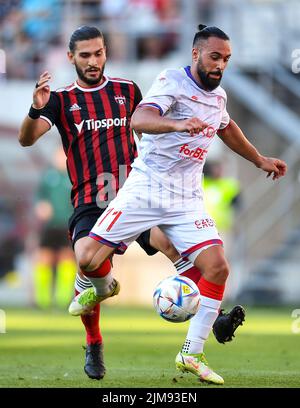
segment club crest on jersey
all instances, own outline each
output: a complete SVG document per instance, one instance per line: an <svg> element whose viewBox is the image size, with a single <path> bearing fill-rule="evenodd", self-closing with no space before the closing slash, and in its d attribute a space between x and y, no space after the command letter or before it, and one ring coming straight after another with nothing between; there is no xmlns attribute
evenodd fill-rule
<svg viewBox="0 0 300 408"><path fill-rule="evenodd" d="M217 100L218 108L221 109L222 107L222 97L221 96L217 96Z"/></svg>
<svg viewBox="0 0 300 408"><path fill-rule="evenodd" d="M115 101L120 105L124 105L126 103L126 99L125 96L121 95L117 95L115 96L114 97Z"/></svg>

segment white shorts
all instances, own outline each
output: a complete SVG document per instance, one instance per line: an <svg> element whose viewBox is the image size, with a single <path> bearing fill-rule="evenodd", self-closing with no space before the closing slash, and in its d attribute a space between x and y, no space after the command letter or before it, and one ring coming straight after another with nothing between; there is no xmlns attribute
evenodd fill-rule
<svg viewBox="0 0 300 408"><path fill-rule="evenodd" d="M189 257L192 253L196 254L213 245L223 245L213 220L204 210L203 201L198 198L188 200L182 207L180 197L169 197L164 201L166 194L158 185L149 187L149 178L146 174L133 169L117 196L110 204L105 211L99 218L88 236L106 245L115 248L117 253L124 253L129 245L143 232L155 226L159 226L161 230L165 233L182 257ZM195 257L191 257L192 263Z"/></svg>

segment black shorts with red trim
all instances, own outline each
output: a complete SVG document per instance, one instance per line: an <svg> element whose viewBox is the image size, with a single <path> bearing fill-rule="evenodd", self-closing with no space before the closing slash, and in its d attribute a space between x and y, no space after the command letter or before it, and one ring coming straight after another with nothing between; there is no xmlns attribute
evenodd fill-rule
<svg viewBox="0 0 300 408"><path fill-rule="evenodd" d="M80 238L88 236L94 225L105 209L98 208L95 204L85 204L74 209L73 213L69 220L69 237L72 243L73 249L77 240L81 239ZM150 256L155 254L159 251L150 245L150 230L147 230L140 235L136 240L143 250Z"/></svg>

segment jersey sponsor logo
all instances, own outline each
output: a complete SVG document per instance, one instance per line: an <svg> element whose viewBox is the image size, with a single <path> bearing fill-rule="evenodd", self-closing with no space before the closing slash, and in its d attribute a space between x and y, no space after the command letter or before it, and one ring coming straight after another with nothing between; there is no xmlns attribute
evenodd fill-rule
<svg viewBox="0 0 300 408"><path fill-rule="evenodd" d="M83 125L85 121L83 120L78 124L74 123L74 125L75 125L77 129L79 134L81 133L83 126Z"/></svg>
<svg viewBox="0 0 300 408"><path fill-rule="evenodd" d="M124 105L126 102L126 97L122 95L118 95L114 96L115 101L120 105Z"/></svg>
<svg viewBox="0 0 300 408"><path fill-rule="evenodd" d="M202 229L206 228L213 227L215 226L215 222L211 218L207 218L205 219L197 220L195 221L195 225L197 229Z"/></svg>
<svg viewBox="0 0 300 408"><path fill-rule="evenodd" d="M126 126L127 122L127 117L122 117L124 118L106 118L101 120L97 120L93 119L83 120L78 124L74 123L74 124L77 129L79 134L81 133L84 126L85 124L86 130L97 130L101 128L105 128L108 129L114 126Z"/></svg>
<svg viewBox="0 0 300 408"><path fill-rule="evenodd" d="M216 133L216 131L214 127L212 126L208 126L208 127L202 130L201 133L204 136L208 138L212 138Z"/></svg>
<svg viewBox="0 0 300 408"><path fill-rule="evenodd" d="M191 149L190 147L189 149L189 144L185 144L181 146L179 152L180 155L186 157L184 158L198 159L199 161L203 161L208 151L199 147L195 149L196 148Z"/></svg>
<svg viewBox="0 0 300 408"><path fill-rule="evenodd" d="M76 103L75 103L70 107L69 111L71 112L79 110L81 110L81 107Z"/></svg>

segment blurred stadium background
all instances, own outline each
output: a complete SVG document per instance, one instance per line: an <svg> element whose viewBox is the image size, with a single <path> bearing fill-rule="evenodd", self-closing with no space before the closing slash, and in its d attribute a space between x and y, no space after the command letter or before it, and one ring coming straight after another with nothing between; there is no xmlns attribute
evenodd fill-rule
<svg viewBox="0 0 300 408"><path fill-rule="evenodd" d="M222 161L226 175L234 177L240 182L242 202L235 216L231 233L230 258L232 271L225 299L230 302L240 302L246 305L299 305L300 281L298 273L300 257L300 132L299 105L300 93L300 8L298 0L64 0L5 0L0 3L0 307L33 305L32 260L37 241L38 227L33 208L34 195L42 172L49 164L52 156L61 139L54 129L42 138L34 147L22 148L17 141L18 128L29 108L35 83L41 72L47 69L53 76L52 89L74 82L74 73L66 58L67 44L71 32L82 24L96 25L104 32L108 48L108 62L105 70L108 75L133 79L145 93L156 74L165 68L190 64L191 46L194 33L199 23L219 26L232 38L233 56L223 81L229 100L228 111L263 154L280 157L288 162L289 170L287 176L278 182L267 181L261 172L216 141L209 158ZM111 302L151 305L153 288L160 279L173 273L172 264L162 256L147 257L138 246L133 245L124 257L115 257L114 269L122 284L122 290L118 299Z"/></svg>

